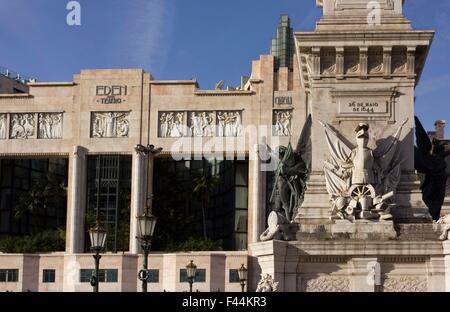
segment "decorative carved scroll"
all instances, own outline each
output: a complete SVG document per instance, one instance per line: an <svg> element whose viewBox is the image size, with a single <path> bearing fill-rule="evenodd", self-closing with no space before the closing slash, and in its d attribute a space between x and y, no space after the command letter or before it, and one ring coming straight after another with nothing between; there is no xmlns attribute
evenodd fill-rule
<svg viewBox="0 0 450 312"><path fill-rule="evenodd" d="M427 278L423 277L407 276L401 276L395 277L389 276L385 276L383 283L383 291L386 292L428 292L428 287Z"/></svg>
<svg viewBox="0 0 450 312"><path fill-rule="evenodd" d="M303 282L303 288L304 292L350 292L350 282L349 278L345 277L337 276L321 276L314 279L308 279Z"/></svg>

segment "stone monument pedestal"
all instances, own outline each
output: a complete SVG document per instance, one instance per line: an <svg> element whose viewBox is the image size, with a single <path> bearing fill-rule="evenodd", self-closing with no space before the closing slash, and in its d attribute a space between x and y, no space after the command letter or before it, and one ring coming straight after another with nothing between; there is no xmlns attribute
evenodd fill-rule
<svg viewBox="0 0 450 312"><path fill-rule="evenodd" d="M272 241L250 244L249 249L253 267L249 287L250 292L256 289L256 284L260 278L259 274L270 274L278 284L278 292L439 292L450 291L450 271L446 268L450 260L450 241L428 240L405 241L399 240L331 240L289 241Z"/></svg>
<svg viewBox="0 0 450 312"><path fill-rule="evenodd" d="M379 221L357 220L353 222L346 220L336 220L335 223L331 227L331 234L333 238L337 239L342 238L346 239L363 240L393 240L397 238L397 234L394 228L394 221Z"/></svg>
<svg viewBox="0 0 450 312"><path fill-rule="evenodd" d="M380 221L358 220L352 222L347 220L338 220L323 224L299 224L296 235L296 239L300 241L323 240L341 240L345 239L352 240L392 240L396 239L398 235L395 229L393 221Z"/></svg>

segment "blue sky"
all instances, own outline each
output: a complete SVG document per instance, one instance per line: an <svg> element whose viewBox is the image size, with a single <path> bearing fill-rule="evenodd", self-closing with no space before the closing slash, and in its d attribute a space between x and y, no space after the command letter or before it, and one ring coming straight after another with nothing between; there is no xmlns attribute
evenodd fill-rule
<svg viewBox="0 0 450 312"><path fill-rule="evenodd" d="M240 76L251 72L251 61L268 52L280 14L290 14L294 30L312 30L322 11L315 7L315 0L88 0L81 0L82 26L71 27L66 24L66 5L70 0L0 0L0 15L2 19L0 30L0 65L42 81L71 81L73 75L86 68L143 68L154 75L155 79L187 79L196 78L203 89L212 88L218 80L224 79L228 85L238 85ZM450 119L450 1L408 0L405 5L406 15L417 29L434 29L437 33L421 82L417 90L416 112L428 129L432 129L435 119Z"/></svg>

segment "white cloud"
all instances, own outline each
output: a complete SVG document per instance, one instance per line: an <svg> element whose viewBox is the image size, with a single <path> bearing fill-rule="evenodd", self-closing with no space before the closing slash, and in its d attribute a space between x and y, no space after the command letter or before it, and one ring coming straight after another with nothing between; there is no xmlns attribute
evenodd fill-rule
<svg viewBox="0 0 450 312"><path fill-rule="evenodd" d="M170 43L168 39L170 26L171 14L166 0L135 0L126 5L129 10L129 15L126 23L123 41L126 45L122 47L123 53L129 60L131 64L137 67L146 67L150 69L158 63L162 62L167 51Z"/></svg>

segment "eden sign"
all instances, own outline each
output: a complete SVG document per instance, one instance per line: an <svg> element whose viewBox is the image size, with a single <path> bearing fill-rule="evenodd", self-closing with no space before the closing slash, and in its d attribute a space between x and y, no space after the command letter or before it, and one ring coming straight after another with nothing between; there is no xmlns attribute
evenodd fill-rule
<svg viewBox="0 0 450 312"><path fill-rule="evenodd" d="M100 97L97 101L98 103L105 104L120 104L127 101L122 97L124 97L128 95L128 87L126 86L114 85L110 86L97 86L96 89L96 97Z"/></svg>

